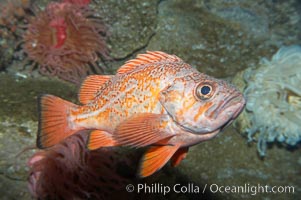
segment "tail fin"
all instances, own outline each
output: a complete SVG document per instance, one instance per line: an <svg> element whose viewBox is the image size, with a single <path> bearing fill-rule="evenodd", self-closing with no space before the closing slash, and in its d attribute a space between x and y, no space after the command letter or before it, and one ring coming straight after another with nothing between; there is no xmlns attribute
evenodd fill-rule
<svg viewBox="0 0 301 200"><path fill-rule="evenodd" d="M39 98L38 106L39 116L39 122L37 142L37 148L46 148L54 145L58 143L65 138L73 134L79 130L77 129L70 129L68 121L68 115L70 108L78 106L53 95L44 95Z"/></svg>

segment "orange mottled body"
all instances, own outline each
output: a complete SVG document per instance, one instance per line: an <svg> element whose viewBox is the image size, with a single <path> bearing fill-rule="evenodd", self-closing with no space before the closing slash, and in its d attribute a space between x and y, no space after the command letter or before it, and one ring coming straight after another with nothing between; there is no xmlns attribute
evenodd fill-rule
<svg viewBox="0 0 301 200"><path fill-rule="evenodd" d="M94 99L86 105L75 109L71 110L70 117L73 123L85 128L95 128L110 131L114 131L117 125L126 119L138 113L148 113L163 114L165 111L159 101L158 95L174 78L180 75L192 73L191 70L187 70L188 66L183 63L177 67L169 63L167 63L158 68L157 64L153 64L136 71L130 73L117 75L113 77L106 83L108 85L101 91L99 91Z"/></svg>
<svg viewBox="0 0 301 200"><path fill-rule="evenodd" d="M212 138L218 134L221 129L233 121L241 111L245 104L242 94L231 85L225 82L206 75L199 72L184 62L178 57L161 52L150 52L138 56L136 59L129 61L119 69L115 76L106 76L94 75L87 78L82 85L79 95L79 99L83 106L77 106L54 96L48 95L43 96L40 101L40 116L38 146L44 148L55 144L77 131L85 129L92 129L87 146L91 150L107 146L115 146L126 145L140 147L152 145L143 158L139 175L143 177L150 175L162 167L170 158L173 166L177 166L186 155L189 146Z"/></svg>

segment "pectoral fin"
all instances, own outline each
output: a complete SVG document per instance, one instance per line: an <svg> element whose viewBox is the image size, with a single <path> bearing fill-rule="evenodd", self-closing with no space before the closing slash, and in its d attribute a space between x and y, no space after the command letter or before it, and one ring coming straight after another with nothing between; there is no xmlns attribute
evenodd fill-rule
<svg viewBox="0 0 301 200"><path fill-rule="evenodd" d="M174 154L179 148L179 146L154 146L150 148L149 148L147 152L144 155L141 161L141 164L139 172L139 176L142 177L146 177L151 175L162 168Z"/></svg>
<svg viewBox="0 0 301 200"><path fill-rule="evenodd" d="M171 165L174 167L178 166L180 163L186 156L188 152L189 148L188 147L185 147L178 149L172 157L171 160Z"/></svg>
<svg viewBox="0 0 301 200"><path fill-rule="evenodd" d="M153 144L164 139L174 136L172 133L166 132L166 127L168 124L167 118L165 115L148 113L138 114L126 120L117 127L114 133L114 138L119 144L123 145L127 145L137 147L141 147Z"/></svg>

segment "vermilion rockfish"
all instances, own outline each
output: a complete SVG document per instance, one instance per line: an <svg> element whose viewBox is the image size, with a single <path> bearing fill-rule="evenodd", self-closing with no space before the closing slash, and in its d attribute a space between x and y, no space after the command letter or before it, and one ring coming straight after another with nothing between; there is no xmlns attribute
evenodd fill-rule
<svg viewBox="0 0 301 200"><path fill-rule="evenodd" d="M103 147L126 145L136 147L151 146L143 156L139 172L140 177L149 176L165 165L170 158L173 166L177 166L186 155L189 147L214 137L227 125L231 123L239 114L245 106L245 100L242 94L234 87L223 80L219 80L199 72L176 56L157 51L138 55L136 59L130 60L118 70L116 76L98 75L88 76L82 85L79 94L79 101L84 105L80 106L51 95L43 95L39 101L40 113L39 130L37 142L38 147L43 148L49 147L80 130L92 129L87 146L91 150Z"/></svg>

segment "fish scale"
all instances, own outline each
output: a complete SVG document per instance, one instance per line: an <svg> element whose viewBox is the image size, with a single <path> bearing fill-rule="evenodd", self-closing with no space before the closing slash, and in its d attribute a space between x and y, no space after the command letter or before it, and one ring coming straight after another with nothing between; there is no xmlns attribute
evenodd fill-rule
<svg viewBox="0 0 301 200"><path fill-rule="evenodd" d="M116 76L100 75L94 75L88 76L82 85L79 94L79 100L84 105L76 105L52 95L44 95L39 100L40 115L37 145L41 148L46 148L55 144L78 131L87 129L91 130L87 147L91 150L111 146L131 146L137 148L147 146L151 146L144 155L138 172L141 177L149 176L157 171L171 159L173 167L177 165L185 158L190 146L197 144L215 137L223 128L234 120L245 106L245 100L242 94L232 85L199 72L176 56L167 54L163 52L156 51L139 54L136 59L130 60L118 70Z"/></svg>
<svg viewBox="0 0 301 200"><path fill-rule="evenodd" d="M89 121L91 118L87 117L86 112L91 114L91 110L96 109L93 115L93 122L95 116L98 121L102 121L104 125L110 120L110 129L114 129L122 120L136 113L141 113L153 111L155 113L161 113L161 106L159 106L159 100L156 98L159 92L169 84L165 79L169 80L178 76L183 76L187 67L185 68L182 64L177 67L169 63L158 64L146 65L141 67L134 72L127 74L123 74L112 80L110 86L106 87L103 91L99 92L98 97L92 104L85 107L81 107L79 112L78 110L73 111L71 115L80 116L82 115L77 113L83 113L85 119ZM133 84L133 80L137 80L138 84ZM190 69L187 73L192 73ZM112 119L116 114L116 119ZM163 80L159 78L164 76ZM93 105L95 104L99 105L97 107ZM78 123L76 120L72 123ZM97 127L100 129L105 127ZM139 100L143 101L141 104ZM163 76L165 72L167 74Z"/></svg>

